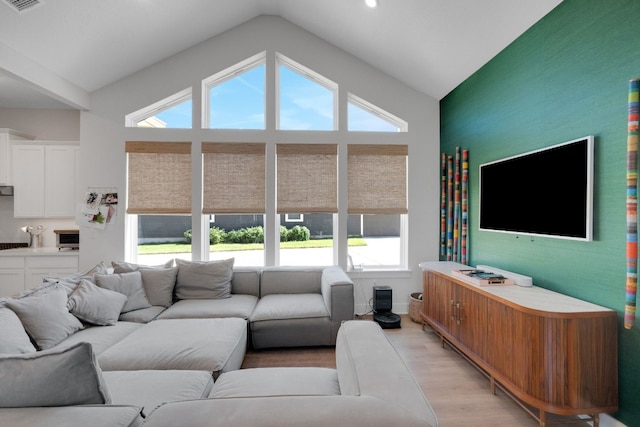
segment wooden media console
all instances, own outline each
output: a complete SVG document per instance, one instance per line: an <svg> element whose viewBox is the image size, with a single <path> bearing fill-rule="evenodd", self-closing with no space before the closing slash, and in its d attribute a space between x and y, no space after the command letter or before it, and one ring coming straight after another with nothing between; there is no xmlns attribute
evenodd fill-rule
<svg viewBox="0 0 640 427"><path fill-rule="evenodd" d="M615 412L618 408L617 317L616 311L538 287L522 287L515 285L487 286L480 287L464 279L452 275L451 271L470 267L451 262L426 262L419 264L423 271L423 303L421 319L440 335L443 347L446 341L489 378L492 393L498 386L544 426L552 424L549 413L567 417L586 416L597 427L599 423L599 414Z"/></svg>

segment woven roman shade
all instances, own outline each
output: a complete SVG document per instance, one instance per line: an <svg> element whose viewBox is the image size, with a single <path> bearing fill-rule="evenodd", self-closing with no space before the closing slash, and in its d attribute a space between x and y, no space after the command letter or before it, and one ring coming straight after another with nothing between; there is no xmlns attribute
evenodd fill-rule
<svg viewBox="0 0 640 427"><path fill-rule="evenodd" d="M277 160L277 213L337 213L337 144L276 144Z"/></svg>
<svg viewBox="0 0 640 427"><path fill-rule="evenodd" d="M210 143L206 142L202 144L203 162L203 214L260 214L265 212L265 159L266 143Z"/></svg>
<svg viewBox="0 0 640 427"><path fill-rule="evenodd" d="M408 213L407 204L407 165L408 145L348 145L348 214L404 214Z"/></svg>
<svg viewBox="0 0 640 427"><path fill-rule="evenodd" d="M191 179L191 142L156 142L128 141L125 145L125 150L128 155L128 199L127 213L134 214L186 214L191 213L191 196L192 192Z"/></svg>

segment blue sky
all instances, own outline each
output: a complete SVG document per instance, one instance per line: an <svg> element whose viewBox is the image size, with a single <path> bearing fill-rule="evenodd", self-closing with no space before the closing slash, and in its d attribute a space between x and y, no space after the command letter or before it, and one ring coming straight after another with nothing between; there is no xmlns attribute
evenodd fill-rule
<svg viewBox="0 0 640 427"><path fill-rule="evenodd" d="M210 106L210 127L221 129L265 129L265 65L260 65L211 88L209 92ZM333 92L321 85L293 71L285 66L280 66L280 96L279 130L333 130ZM379 131L396 132L398 128L350 102L348 111L349 131ZM156 115L161 120L167 123L167 127L178 128L191 128L192 101L188 100Z"/></svg>

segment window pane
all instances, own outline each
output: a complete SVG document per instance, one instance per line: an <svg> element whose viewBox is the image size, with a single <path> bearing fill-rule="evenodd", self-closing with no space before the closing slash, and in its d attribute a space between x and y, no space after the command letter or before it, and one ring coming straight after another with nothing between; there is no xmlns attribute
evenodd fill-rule
<svg viewBox="0 0 640 427"><path fill-rule="evenodd" d="M284 130L334 130L334 91L331 90L281 64L279 68L280 75L279 90L279 129Z"/></svg>
<svg viewBox="0 0 640 427"><path fill-rule="evenodd" d="M280 240L280 265L306 266L317 265L333 265L333 214L288 214L302 217L304 221L293 224L286 221L285 215L281 215Z"/></svg>
<svg viewBox="0 0 640 427"><path fill-rule="evenodd" d="M348 236L361 236L365 241L365 246L349 246L348 252L349 256L349 267L357 270L364 268L397 267L401 265L401 214L374 214L372 215L349 215L348 222Z"/></svg>
<svg viewBox="0 0 640 427"><path fill-rule="evenodd" d="M137 263L145 265L160 265L172 259L177 258L192 260L191 243L187 236L186 238L184 233L191 229L191 215L138 215L137 258Z"/></svg>
<svg viewBox="0 0 640 427"><path fill-rule="evenodd" d="M210 242L210 247L209 260L218 260L234 258L234 266L264 266L264 215L224 215L216 214L210 222L209 236Z"/></svg>
<svg viewBox="0 0 640 427"><path fill-rule="evenodd" d="M263 64L231 78L209 88L209 127L217 129L265 129L265 65Z"/></svg>
<svg viewBox="0 0 640 427"><path fill-rule="evenodd" d="M386 132L398 132L400 131L399 127L364 109L349 102L348 107L348 131L363 131Z"/></svg>
<svg viewBox="0 0 640 427"><path fill-rule="evenodd" d="M165 124L164 126L148 126L151 127L182 128L192 128L192 100L190 99L165 110L142 122L145 122L153 118ZM143 127L140 121L137 127Z"/></svg>

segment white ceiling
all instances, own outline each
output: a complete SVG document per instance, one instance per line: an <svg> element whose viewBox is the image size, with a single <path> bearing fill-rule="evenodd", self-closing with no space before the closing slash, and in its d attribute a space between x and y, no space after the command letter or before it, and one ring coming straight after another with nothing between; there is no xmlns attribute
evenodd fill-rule
<svg viewBox="0 0 640 427"><path fill-rule="evenodd" d="M439 100L559 4L562 0L381 0L376 10L366 7L363 0L41 0L41 4L20 13L7 4L10 0L0 0L0 108L88 108L89 93L262 14L278 15L381 70L419 91Z"/></svg>

